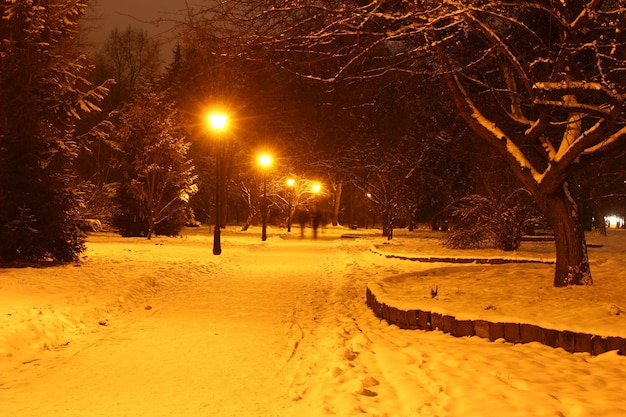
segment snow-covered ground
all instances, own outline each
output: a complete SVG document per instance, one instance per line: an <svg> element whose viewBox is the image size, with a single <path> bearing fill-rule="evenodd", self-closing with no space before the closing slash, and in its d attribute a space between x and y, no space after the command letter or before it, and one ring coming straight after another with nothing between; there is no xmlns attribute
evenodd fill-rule
<svg viewBox="0 0 626 417"><path fill-rule="evenodd" d="M0 416L24 417L169 416L531 416L626 416L626 358L611 352L595 357L585 354L572 354L535 343L520 345L474 338L457 338L438 332L401 330L376 318L364 304L366 286L372 287L380 301L402 308L420 308L468 318L524 322L603 335L626 336L626 300L626 231L610 230L607 238L589 234L590 250L594 287L557 289L552 287L553 264L515 264L493 265L422 263L380 256L386 254L426 257L507 257L499 251L453 251L441 247L438 233L398 231L389 243L377 231L325 229L318 240L300 238L297 228L290 235L270 228L268 241L261 242L258 228L244 233L229 229L223 235L223 255L212 256L212 237L205 228L188 230L183 238L128 239L105 233L91 235L81 264L43 268L0 269ZM524 242L514 258L551 260L554 256L552 242ZM358 234L358 238L340 239L341 234ZM438 297L430 297L431 288L438 287Z"/></svg>

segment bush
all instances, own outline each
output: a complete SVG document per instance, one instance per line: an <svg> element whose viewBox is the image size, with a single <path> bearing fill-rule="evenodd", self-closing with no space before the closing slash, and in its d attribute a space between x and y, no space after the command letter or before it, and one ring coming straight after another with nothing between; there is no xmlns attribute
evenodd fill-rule
<svg viewBox="0 0 626 417"><path fill-rule="evenodd" d="M138 202L122 188L119 193L116 200L119 206L112 219L112 223L115 231L126 237L147 237L149 234L150 223L140 215L141 210ZM171 213L167 218L162 219L159 223L155 224L154 231L155 235L171 236L175 236L179 235L183 228L194 221L192 209L186 208Z"/></svg>
<svg viewBox="0 0 626 417"><path fill-rule="evenodd" d="M75 207L78 199L70 190L63 189L55 182L54 177L31 183L34 189L27 193L20 193L16 191L13 198L6 200L0 212L1 223L0 230L0 260L10 262L18 260L28 262L72 262L77 260L79 255L84 249L84 236L78 226ZM15 201L21 201L16 207L10 204Z"/></svg>
<svg viewBox="0 0 626 417"><path fill-rule="evenodd" d="M470 195L457 200L448 208L449 221L451 230L446 239L446 246L454 248L483 248L492 247L507 251L513 251L518 249L521 243L523 229L527 220L533 217L534 211L528 194L523 190L517 190L501 201L478 195Z"/></svg>

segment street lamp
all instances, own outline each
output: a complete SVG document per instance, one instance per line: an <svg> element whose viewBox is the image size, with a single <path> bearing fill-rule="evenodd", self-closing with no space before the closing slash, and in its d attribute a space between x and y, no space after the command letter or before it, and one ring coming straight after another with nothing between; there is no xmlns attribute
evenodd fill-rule
<svg viewBox="0 0 626 417"><path fill-rule="evenodd" d="M292 205L292 190L294 186L295 182L295 180L290 178L291 179L287 179L286 183L288 188L288 224L287 231L291 233L291 223L292 209L291 211Z"/></svg>
<svg viewBox="0 0 626 417"><path fill-rule="evenodd" d="M222 251L221 246L221 204L220 200L221 194L221 133L226 127L228 116L223 114L210 114L208 117L211 127L217 132L216 151L216 187L215 210L216 219L215 220L214 239L213 252L214 255L220 255Z"/></svg>
<svg viewBox="0 0 626 417"><path fill-rule="evenodd" d="M267 210L268 206L267 201L267 170L272 162L272 157L266 154L264 154L259 157L259 163L263 169L263 193L262 216L262 241L266 241L267 237Z"/></svg>

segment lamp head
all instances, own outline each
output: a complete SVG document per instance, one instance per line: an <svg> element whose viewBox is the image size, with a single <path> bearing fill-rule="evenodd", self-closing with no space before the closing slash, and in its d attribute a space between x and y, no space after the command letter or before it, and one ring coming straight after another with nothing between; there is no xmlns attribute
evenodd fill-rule
<svg viewBox="0 0 626 417"><path fill-rule="evenodd" d="M264 154L259 157L259 161L260 165L264 167L268 167L271 165L272 161L272 160L271 156Z"/></svg>
<svg viewBox="0 0 626 417"><path fill-rule="evenodd" d="M216 129L220 130L225 128L227 123L228 117L227 115L223 114L209 114L208 117L210 125L215 129Z"/></svg>

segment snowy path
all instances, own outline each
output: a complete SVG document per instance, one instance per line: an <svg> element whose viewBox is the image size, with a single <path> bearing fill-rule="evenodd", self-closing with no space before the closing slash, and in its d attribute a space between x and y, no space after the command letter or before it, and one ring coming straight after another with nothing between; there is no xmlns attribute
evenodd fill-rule
<svg viewBox="0 0 626 417"><path fill-rule="evenodd" d="M12 360L0 364L0 417L198 417L221 416L236 417L377 416L381 417L550 416L578 417L626 415L626 358L610 353L596 357L571 354L537 344L514 345L475 338L455 338L441 333L401 330L377 319L364 303L367 282L443 267L388 259L369 253L372 239L354 239L284 240L274 235L263 244L256 235L225 236L223 255L212 256L209 235L179 239L131 240L108 236L91 238L87 259L80 267L68 266L42 271L2 270L0 293L9 301L24 293L23 301L36 308L11 307L11 315L2 319L37 324L41 342L52 343L74 328L79 333L66 347L32 353L33 359L22 365L28 353L15 351Z"/></svg>
<svg viewBox="0 0 626 417"><path fill-rule="evenodd" d="M20 369L18 374L3 382L0 392L0 415L17 417L64 416L283 416L289 413L309 375L302 364L312 354L303 352L302 346L313 343L321 321L336 320L332 311L336 306L328 301L329 294L343 296L345 257L338 255L334 242L305 240L281 247L281 239L274 243L225 244L223 256L213 257L208 246L171 251L165 246L146 244L128 249L125 241L116 247L92 245L97 250L113 251L102 255L109 259L120 259L119 266L111 263L100 264L96 254L82 269L114 268L116 274L136 275L142 270L156 275L149 278L159 290L131 311L113 316L107 326L95 333L84 335L66 348L50 352ZM155 271L146 263L147 259L170 257ZM314 343L309 349L320 348Z"/></svg>

